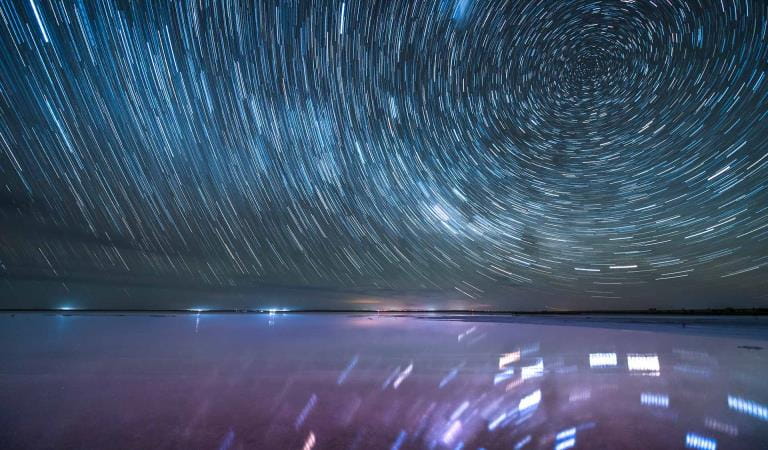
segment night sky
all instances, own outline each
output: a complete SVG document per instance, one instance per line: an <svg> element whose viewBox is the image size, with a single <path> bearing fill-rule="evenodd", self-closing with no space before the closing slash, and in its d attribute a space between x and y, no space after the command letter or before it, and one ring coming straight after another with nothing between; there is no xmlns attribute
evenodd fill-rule
<svg viewBox="0 0 768 450"><path fill-rule="evenodd" d="M148 308L247 307L336 308L617 309L768 306L768 4L761 0L677 1L673 0L369 1L85 1L16 0L0 4L0 307Z"/></svg>

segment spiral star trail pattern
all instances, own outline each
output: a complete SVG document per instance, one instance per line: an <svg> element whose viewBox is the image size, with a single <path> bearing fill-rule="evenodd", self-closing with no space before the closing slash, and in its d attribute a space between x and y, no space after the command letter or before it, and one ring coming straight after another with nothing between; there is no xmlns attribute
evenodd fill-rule
<svg viewBox="0 0 768 450"><path fill-rule="evenodd" d="M21 306L35 285L50 286L42 303L77 297L73 285L106 284L129 290L137 287L235 289L241 292L268 286L377 295L429 292L436 308L454 302L488 308L708 306L735 302L747 306L765 305L768 261L768 6L762 1L585 0L488 2L467 0L405 1L80 1L29 0L0 2L0 166L2 185L0 269L5 299ZM112 299L91 299L90 306L114 306ZM322 308L308 293L301 306Z"/></svg>

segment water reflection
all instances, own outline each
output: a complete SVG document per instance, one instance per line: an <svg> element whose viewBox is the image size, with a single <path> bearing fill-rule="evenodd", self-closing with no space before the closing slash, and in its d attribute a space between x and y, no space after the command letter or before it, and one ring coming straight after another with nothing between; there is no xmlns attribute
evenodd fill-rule
<svg viewBox="0 0 768 450"><path fill-rule="evenodd" d="M387 316L297 315L271 311L264 315L71 315L19 314L0 317L0 447L134 448L158 447L271 448L468 448L656 448L683 447L701 449L762 447L768 434L768 363L763 346L768 335L758 326L749 337L721 332L708 335L667 333L665 329L626 330L620 327L555 325Z"/></svg>

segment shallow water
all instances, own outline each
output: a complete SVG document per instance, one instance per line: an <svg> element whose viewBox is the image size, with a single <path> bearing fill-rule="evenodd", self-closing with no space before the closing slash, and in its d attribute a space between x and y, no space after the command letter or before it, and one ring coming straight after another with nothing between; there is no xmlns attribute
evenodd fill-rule
<svg viewBox="0 0 768 450"><path fill-rule="evenodd" d="M703 448L764 448L768 439L768 334L765 327L718 326L708 322L708 332L680 331L665 322L657 326L643 318L641 330L610 319L581 320L564 318L489 320L485 318L299 314L216 314L142 315L24 313L0 315L0 448L453 448Z"/></svg>

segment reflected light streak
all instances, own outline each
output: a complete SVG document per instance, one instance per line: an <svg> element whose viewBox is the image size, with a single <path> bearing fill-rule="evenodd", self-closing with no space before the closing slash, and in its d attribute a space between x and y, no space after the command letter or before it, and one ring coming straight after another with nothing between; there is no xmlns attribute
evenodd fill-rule
<svg viewBox="0 0 768 450"><path fill-rule="evenodd" d="M397 377L394 381L393 384L393 389L397 389L402 382L410 375L413 369L413 363L411 362Z"/></svg>
<svg viewBox="0 0 768 450"><path fill-rule="evenodd" d="M543 364L543 360L539 359L536 364L530 366L526 366L521 368L521 379L526 380L532 378L542 376L544 369Z"/></svg>
<svg viewBox="0 0 768 450"><path fill-rule="evenodd" d="M307 403L297 417L293 427L298 430L304 422L309 414L317 403L317 396L313 393Z"/></svg>
<svg viewBox="0 0 768 450"><path fill-rule="evenodd" d="M507 380L513 377L514 375L514 369L509 369L495 375L494 377L493 384L495 385Z"/></svg>
<svg viewBox="0 0 768 450"><path fill-rule="evenodd" d="M693 433L688 433L686 436L685 444L687 448L693 448L703 450L716 450L717 446L716 440L711 438L706 437Z"/></svg>
<svg viewBox="0 0 768 450"><path fill-rule="evenodd" d="M734 396L728 395L728 407L734 410L757 418L768 422L768 407L753 401Z"/></svg>
<svg viewBox="0 0 768 450"><path fill-rule="evenodd" d="M499 368L500 370L513 363L518 361L520 358L520 354L519 350L514 352L502 354L499 358Z"/></svg>
<svg viewBox="0 0 768 450"><path fill-rule="evenodd" d="M442 438L443 443L448 444L452 443L455 439L461 429L462 425L461 421L455 419L448 428L444 434Z"/></svg>
<svg viewBox="0 0 768 450"><path fill-rule="evenodd" d="M528 435L522 439L515 444L514 449L514 450L518 450L522 448L532 441L531 440L531 435Z"/></svg>
<svg viewBox="0 0 768 450"><path fill-rule="evenodd" d="M669 405L669 398L666 394L642 393L641 396L641 404L649 406L653 406L667 408Z"/></svg>
<svg viewBox="0 0 768 450"><path fill-rule="evenodd" d="M736 426L726 423L717 420L712 418L705 418L705 426L713 430L732 436L738 436L738 429Z"/></svg>
<svg viewBox="0 0 768 450"><path fill-rule="evenodd" d="M659 375L660 367L658 356L655 354L630 354L627 357L628 370L635 372L645 372L646 375Z"/></svg>
<svg viewBox="0 0 768 450"><path fill-rule="evenodd" d="M591 368L600 367L609 367L617 365L617 357L616 353L589 353L589 363Z"/></svg>
<svg viewBox="0 0 768 450"><path fill-rule="evenodd" d="M541 400L541 392L542 391L538 390L523 398L519 401L518 410L520 411L524 411L528 409L538 405Z"/></svg>
<svg viewBox="0 0 768 450"><path fill-rule="evenodd" d="M303 446L303 450L310 450L314 447L316 442L316 438L314 432L310 432Z"/></svg>

